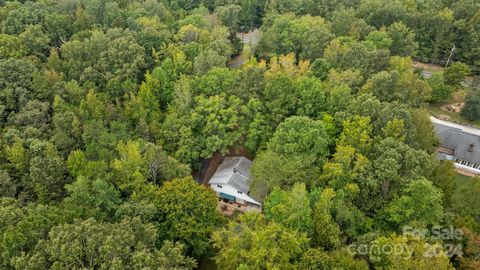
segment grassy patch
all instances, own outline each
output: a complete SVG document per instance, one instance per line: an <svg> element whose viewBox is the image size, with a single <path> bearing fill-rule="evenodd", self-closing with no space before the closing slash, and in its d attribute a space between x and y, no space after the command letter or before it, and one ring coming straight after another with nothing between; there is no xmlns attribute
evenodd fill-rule
<svg viewBox="0 0 480 270"><path fill-rule="evenodd" d="M438 73L442 73L444 69L444 67L442 66L426 63L423 63L418 61L414 61L414 64L418 67L423 69L423 70L433 74Z"/></svg>
<svg viewBox="0 0 480 270"><path fill-rule="evenodd" d="M444 68L442 67L429 65L425 65L423 68L424 70L433 74L436 74L443 73Z"/></svg>
<svg viewBox="0 0 480 270"><path fill-rule="evenodd" d="M457 173L455 179L455 185L456 187L453 195L452 196L452 201L454 206L462 206L463 202L462 190L469 189L473 188L473 178L460 174Z"/></svg>

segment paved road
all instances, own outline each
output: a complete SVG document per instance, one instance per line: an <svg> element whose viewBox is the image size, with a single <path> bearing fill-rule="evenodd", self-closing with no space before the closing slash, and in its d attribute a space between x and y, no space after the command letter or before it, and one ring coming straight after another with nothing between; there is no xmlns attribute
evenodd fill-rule
<svg viewBox="0 0 480 270"><path fill-rule="evenodd" d="M236 33L236 37L240 39L243 44L247 44L251 47L255 47L258 43L261 35L259 30L258 29L254 29L254 30L247 33L238 32ZM249 60L250 59L246 58L243 54L241 54L231 59L228 65L231 68L236 68L240 67L245 64L245 62Z"/></svg>
<svg viewBox="0 0 480 270"><path fill-rule="evenodd" d="M253 31L247 32L246 33L238 32L236 33L236 37L240 39L244 44L249 44L252 46L256 46L258 43L260 39L260 30L258 29L254 29Z"/></svg>
<svg viewBox="0 0 480 270"><path fill-rule="evenodd" d="M454 128L460 129L465 132L468 133L475 135L480 136L480 129L478 128L473 127L459 124L448 121L442 120L432 116L430 116L430 118L431 122Z"/></svg>
<svg viewBox="0 0 480 270"><path fill-rule="evenodd" d="M232 58L228 64L228 67L233 68L241 67L245 63L247 59L243 59L242 56L243 55L237 55L239 56L235 56L233 59Z"/></svg>

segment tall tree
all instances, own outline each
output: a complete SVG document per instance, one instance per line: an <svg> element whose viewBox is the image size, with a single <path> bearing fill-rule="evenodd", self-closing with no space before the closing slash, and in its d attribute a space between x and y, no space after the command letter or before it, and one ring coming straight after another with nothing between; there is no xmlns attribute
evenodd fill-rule
<svg viewBox="0 0 480 270"><path fill-rule="evenodd" d="M418 48L418 44L415 40L415 33L411 30L402 22L395 22L388 27L388 33L391 37L392 41L390 48L391 53L394 55L403 56L401 57L411 56L415 55L416 51Z"/></svg>
<svg viewBox="0 0 480 270"><path fill-rule="evenodd" d="M94 180L89 179L81 175L77 180L65 187L69 194L63 201L65 209L72 212L73 215L83 219L87 219L92 217L99 221L102 220L106 221L112 218L113 214L120 203L120 199L119 192L110 184L100 179Z"/></svg>
<svg viewBox="0 0 480 270"><path fill-rule="evenodd" d="M299 182L305 183L310 187L315 186L318 181L322 164L324 163L329 152L328 146L331 141L325 127L324 123L320 120L313 120L303 116L293 116L288 118L282 123L278 127L270 141L268 142L266 151L258 155L253 164L252 171L253 179L251 191L254 197L262 201L267 194L276 186L284 188L291 187L294 183Z"/></svg>
<svg viewBox="0 0 480 270"><path fill-rule="evenodd" d="M284 15L273 15L274 17L268 18L271 23L265 23L262 27L263 34L258 46L258 52L260 56L266 57L274 55L286 54L293 52L302 59L309 59L313 60L323 55L323 50L327 44L333 37L330 31L330 26L322 17L313 17L309 15L297 17L292 14L286 14Z"/></svg>
<svg viewBox="0 0 480 270"><path fill-rule="evenodd" d="M450 66L445 69L444 74L444 78L445 84L455 88L456 89L460 88L463 81L470 73L471 71L469 67L467 65L460 62L456 62Z"/></svg>
<svg viewBox="0 0 480 270"><path fill-rule="evenodd" d="M455 90L452 86L444 83L444 76L441 74L432 74L432 76L427 80L432 89L431 97L431 101L436 102L446 101L452 98L454 90Z"/></svg>
<svg viewBox="0 0 480 270"><path fill-rule="evenodd" d="M314 205L313 216L313 221L315 226L315 230L313 240L314 245L322 248L329 249L335 249L341 245L340 233L341 233L340 229L333 219L330 211L332 210L332 200L335 196L335 192L332 188L327 188L322 191L320 196L318 200Z"/></svg>
<svg viewBox="0 0 480 270"><path fill-rule="evenodd" d="M386 210L388 216L388 220L398 225L399 227L407 225L426 226L439 224L443 216L443 208L442 201L443 195L442 191L433 186L431 182L425 179L420 179L410 183L405 189L403 195L393 200Z"/></svg>
<svg viewBox="0 0 480 270"><path fill-rule="evenodd" d="M264 207L265 215L267 219L284 226L287 228L311 235L313 226L311 210L308 197L308 193L304 184L295 184L290 191L284 191L276 187L268 196L265 200Z"/></svg>
<svg viewBox="0 0 480 270"><path fill-rule="evenodd" d="M345 269L360 270L364 270L368 269L368 264L365 260L353 258L355 257L352 254L345 250L336 250L331 252L327 252L320 249L310 249L302 255L302 260L298 268L308 270L327 269Z"/></svg>
<svg viewBox="0 0 480 270"><path fill-rule="evenodd" d="M306 249L308 240L304 235L288 229L272 222L268 224L260 213L246 213L239 218L239 221L231 221L226 228L219 229L213 236L213 245L218 251L215 260L218 267L228 270L235 269L268 269L277 267L281 269L296 269L295 264Z"/></svg>
<svg viewBox="0 0 480 270"><path fill-rule="evenodd" d="M465 104L461 111L461 115L472 121L475 120L480 119L480 91L476 90L471 90L471 92L466 96L465 100Z"/></svg>
<svg viewBox="0 0 480 270"><path fill-rule="evenodd" d="M185 244L188 253L198 258L205 254L209 245L209 240L216 226L220 220L219 213L216 209L217 205L217 198L212 190L196 183L191 177L181 179L176 179L165 183L156 193L154 202L158 212L157 213L156 221L159 237L159 239L169 240Z"/></svg>
<svg viewBox="0 0 480 270"><path fill-rule="evenodd" d="M20 269L34 269L55 267L68 268L76 268L141 269L145 268L162 270L167 269L185 270L192 269L197 265L194 259L183 256L183 246L166 241L160 250L155 249L155 231L152 224L142 224L138 219L124 220L118 224L100 223L90 219L85 221L78 221L72 224L59 225L51 229L48 240L39 243L33 252L22 255L14 260L15 268ZM68 249L76 252L62 252Z"/></svg>
<svg viewBox="0 0 480 270"><path fill-rule="evenodd" d="M444 269L453 270L454 268L451 264L444 250L437 244L430 244L419 238L403 236L390 235L392 236L382 236L374 240L371 244L377 247L370 252L369 257L370 261L376 269L417 269L421 270L434 269ZM397 252L386 252L387 247L402 246L403 248Z"/></svg>

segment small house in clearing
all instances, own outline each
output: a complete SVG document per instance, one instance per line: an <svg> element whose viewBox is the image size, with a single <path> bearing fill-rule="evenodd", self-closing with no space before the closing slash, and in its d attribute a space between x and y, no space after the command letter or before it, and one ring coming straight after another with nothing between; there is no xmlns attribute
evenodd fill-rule
<svg viewBox="0 0 480 270"><path fill-rule="evenodd" d="M261 204L249 196L248 194L251 183L250 172L252 161L244 157L226 157L219 166L209 182L210 187L215 191L218 197L226 201L244 206L261 209Z"/></svg>

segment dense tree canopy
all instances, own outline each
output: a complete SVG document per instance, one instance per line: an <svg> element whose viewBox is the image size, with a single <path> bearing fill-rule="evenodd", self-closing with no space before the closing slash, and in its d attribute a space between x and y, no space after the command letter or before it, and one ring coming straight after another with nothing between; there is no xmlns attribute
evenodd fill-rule
<svg viewBox="0 0 480 270"><path fill-rule="evenodd" d="M218 269L457 269L478 269L479 238L479 179L467 189L458 191L454 163L436 160L437 141L428 110L449 102L464 103L460 116L451 111L446 114L476 122L480 119L480 92L475 86L480 70L480 7L478 1L301 0L0 0L0 269L193 269L214 262ZM225 207L206 184L220 159L240 154L253 159L249 196L262 203L262 211L243 213L246 208L227 203L227 209L234 210L228 218L221 217ZM424 231L436 228L461 228L466 234L460 239L419 238L402 235L405 225ZM371 249L365 254L351 248L402 245L410 254ZM449 245L462 245L464 255L452 254ZM421 256L433 250L435 256Z"/></svg>
<svg viewBox="0 0 480 270"><path fill-rule="evenodd" d="M266 221L263 217L258 214L244 214L237 223L233 221L229 223L227 227L215 233L213 237L214 245L219 251L216 260L217 265L224 269L237 269L243 267L257 269L268 269L278 267L282 269L295 269L295 261L299 260L301 255L307 246L308 239L303 235L291 230L284 229L279 225L275 223Z"/></svg>

